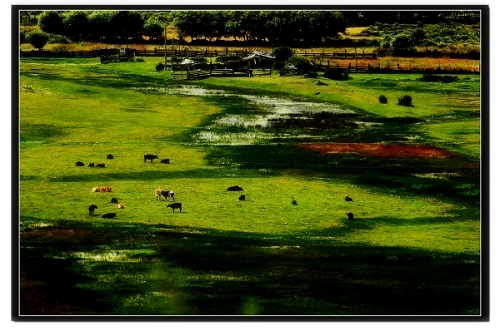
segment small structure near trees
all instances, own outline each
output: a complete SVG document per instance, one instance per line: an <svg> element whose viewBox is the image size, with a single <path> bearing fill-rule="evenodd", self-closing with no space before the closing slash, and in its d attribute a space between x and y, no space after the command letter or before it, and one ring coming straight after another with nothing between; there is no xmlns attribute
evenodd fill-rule
<svg viewBox="0 0 500 331"><path fill-rule="evenodd" d="M135 58L135 55L137 51L136 49L122 48L115 48L111 49L100 49L99 52L100 59L100 63L103 64L114 62L124 61L128 61Z"/></svg>

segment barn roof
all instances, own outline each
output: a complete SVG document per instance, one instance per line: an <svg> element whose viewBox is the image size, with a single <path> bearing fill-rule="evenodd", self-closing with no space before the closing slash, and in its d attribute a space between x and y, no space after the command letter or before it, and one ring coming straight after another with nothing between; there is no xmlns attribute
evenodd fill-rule
<svg viewBox="0 0 500 331"><path fill-rule="evenodd" d="M275 57L268 53L256 50L250 55L242 59L244 61L250 60L253 59L257 59L274 60L275 58Z"/></svg>

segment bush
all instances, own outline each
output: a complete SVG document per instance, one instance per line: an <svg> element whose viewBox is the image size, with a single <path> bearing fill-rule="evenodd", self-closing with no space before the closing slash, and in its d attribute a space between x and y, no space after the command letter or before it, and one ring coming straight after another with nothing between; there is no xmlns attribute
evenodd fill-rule
<svg viewBox="0 0 500 331"><path fill-rule="evenodd" d="M388 102L387 96L386 98L384 95L380 95L379 98L379 102L383 104L387 104Z"/></svg>
<svg viewBox="0 0 500 331"><path fill-rule="evenodd" d="M156 71L163 71L165 68L165 66L163 62L158 62L160 63L157 63L155 67Z"/></svg>
<svg viewBox="0 0 500 331"><path fill-rule="evenodd" d="M277 61L282 61L284 62L291 58L294 52L293 51L290 47L286 46L280 46L273 49L272 54L275 58Z"/></svg>
<svg viewBox="0 0 500 331"><path fill-rule="evenodd" d="M316 78L318 77L318 73L316 72L309 72L305 74L305 77L308 78Z"/></svg>
<svg viewBox="0 0 500 331"><path fill-rule="evenodd" d="M398 105L408 106L412 106L412 97L408 95L401 96L403 97L398 98Z"/></svg>
<svg viewBox="0 0 500 331"><path fill-rule="evenodd" d="M274 70L280 70L284 68L285 66L285 62L281 61L277 61L273 63L272 68Z"/></svg>
<svg viewBox="0 0 500 331"><path fill-rule="evenodd" d="M27 35L27 39L30 44L35 48L42 50L43 48L47 43L49 39L49 37L47 33L40 31L35 30L31 32Z"/></svg>
<svg viewBox="0 0 500 331"><path fill-rule="evenodd" d="M332 68L327 70L326 70L323 76L326 78L334 80L346 80L349 78L349 74L347 70L341 69Z"/></svg>
<svg viewBox="0 0 500 331"><path fill-rule="evenodd" d="M71 42L67 37L60 35L49 35L49 38L48 43L51 44L70 44Z"/></svg>
<svg viewBox="0 0 500 331"><path fill-rule="evenodd" d="M443 75L423 74L423 75L420 79L421 81L430 82L436 82L436 81L444 83L450 83L456 81L458 81L458 76Z"/></svg>
<svg viewBox="0 0 500 331"><path fill-rule="evenodd" d="M207 62L206 58L204 57L206 56L200 55L197 55L191 59L195 62L193 63L202 63L206 64Z"/></svg>
<svg viewBox="0 0 500 331"><path fill-rule="evenodd" d="M290 58L289 63L292 65L297 69L297 73L302 74L308 73L314 69L313 65L310 62L310 61L305 58L301 56L294 55Z"/></svg>

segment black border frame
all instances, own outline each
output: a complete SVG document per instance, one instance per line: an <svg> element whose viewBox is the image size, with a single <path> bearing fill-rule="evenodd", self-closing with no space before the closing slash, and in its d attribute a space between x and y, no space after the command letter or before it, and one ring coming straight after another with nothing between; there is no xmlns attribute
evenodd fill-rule
<svg viewBox="0 0 500 331"><path fill-rule="evenodd" d="M11 42L12 74L12 118L11 129L12 148L11 163L12 169L11 178L12 214L11 299L11 320L17 322L184 322L381 322L490 322L490 173L490 15L489 5L11 5L11 19L12 37ZM241 316L227 315L193 315L171 316L142 315L124 316L120 315L58 316L49 315L25 316L19 314L19 237L17 229L19 228L19 177L20 173L19 162L20 153L19 146L19 115L19 34L19 10L91 10L93 9L108 10L277 10L398 10L481 10L481 16L481 103L481 156L480 160L481 178L481 271L481 314L472 316L396 315L367 316L305 315L296 316L280 315Z"/></svg>

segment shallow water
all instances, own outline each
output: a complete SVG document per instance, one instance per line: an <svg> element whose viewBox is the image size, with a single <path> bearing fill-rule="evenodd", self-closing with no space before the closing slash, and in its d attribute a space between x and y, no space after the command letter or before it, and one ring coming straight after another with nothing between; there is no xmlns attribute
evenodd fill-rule
<svg viewBox="0 0 500 331"><path fill-rule="evenodd" d="M278 135L270 130L262 130L271 127L270 122L292 119L307 119L319 113L338 114L356 114L354 110L346 109L340 105L324 103L300 101L284 98L247 94L219 89L209 89L196 85L182 85L178 84L161 88L147 87L138 90L157 91L172 95L178 95L212 97L221 104L234 102L235 98L247 106L248 112L236 114L229 112L217 117L205 128L196 133L194 138L201 143L228 145L246 145L262 143L267 143L271 140L278 138L281 140L290 138L299 139L307 139L313 135L302 133L287 134L282 132ZM314 135L317 139L319 133Z"/></svg>

